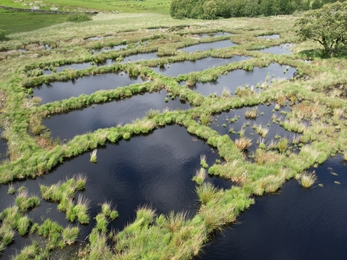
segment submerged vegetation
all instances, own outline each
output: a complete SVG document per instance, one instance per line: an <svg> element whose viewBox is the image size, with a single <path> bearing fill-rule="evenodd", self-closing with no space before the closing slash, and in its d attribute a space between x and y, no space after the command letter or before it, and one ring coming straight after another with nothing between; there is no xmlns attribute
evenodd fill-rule
<svg viewBox="0 0 347 260"><path fill-rule="evenodd" d="M302 174L308 169L323 162L337 153L346 154L347 144L346 91L345 60L341 58L323 59L314 54L319 52L319 45L313 42L300 42L293 26L293 16L284 16L248 19L244 18L221 20L211 23L198 20L173 20L165 15L125 14L99 14L89 22L52 27L44 33L40 30L27 33L8 35L9 40L0 43L0 102L2 138L6 140L8 158L0 163L0 184L5 187L7 207L0 213L0 249L5 255L18 234L22 236L32 234L39 239L21 249L15 259L23 259L27 256L49 258L52 250L75 246L74 258L109 259L115 255L117 259L137 259L141 257L149 259L189 259L199 254L213 232L236 220L237 216L254 203L253 197L277 191L285 181L298 175L300 184L308 188L317 180L313 174ZM115 210L114 203L99 201L98 210L82 192L86 189L87 176L79 175L69 179L59 175L60 182L45 184L40 177L51 172L59 165L86 153L88 166L94 167L97 160L96 150L109 144L150 134L157 129L173 124L181 125L196 139L202 140L218 153L221 160L207 164L207 156L201 155L198 167L191 175L196 187L197 214L190 216L180 211L161 215L151 207L139 205L135 219L129 220L128 225L117 232L110 230L109 224L118 220L122 213ZM69 140L54 139L43 122L59 114L113 102L124 102L136 96L143 98L145 93L158 92L164 89L168 94L161 102L178 100L191 106L186 110L146 110L143 117L126 124L115 125L78 135ZM40 97L33 96L33 88L48 87L54 82L74 82L83 77L106 74L119 73L124 77L140 77L144 82L121 87L114 83L114 87L107 90L96 89L92 94L78 94L62 100L42 104ZM270 75L261 75L261 82L255 86L247 86L247 78L233 94L226 85L221 95L213 94L203 96L195 90L199 83L213 82L218 85L218 79L232 71L243 70L250 74L258 67L267 67L273 63L287 66L296 68L297 74L288 80L276 79ZM56 203L56 209L67 219L65 227L50 219L31 219L26 215L28 211L35 211L40 202L39 195L28 195L25 188L17 187L17 181L36 178L40 186L41 196L45 203ZM246 56L251 58L234 62L227 62L198 71L182 74L175 77L163 75L160 70L184 61L199 63L202 59L210 57L224 59L237 56ZM201 43L221 41L230 39L235 45L221 49L211 49L188 53L178 49ZM285 43L293 43L292 54L283 55L259 52L263 49ZM234 183L230 189L220 189L205 180L212 176ZM244 109L242 113L233 115L214 129L212 125L222 113ZM158 56L150 60L126 61L130 55L161 52ZM295 134L295 139L270 133L273 124ZM93 54L92 50L122 45L126 43L128 48ZM94 225L88 236L81 238L87 243L77 244L81 231L87 225ZM81 69L68 68L61 71L56 68L66 65L73 66L82 63L89 65ZM260 106L273 106L273 115L264 115ZM266 39L257 37L278 34L279 38ZM264 141L270 134L276 137L270 142ZM220 32L231 33L216 37L210 36ZM268 116L269 122L254 123ZM254 128L254 135L247 132L249 128ZM225 134L218 133L219 129L225 129ZM242 125L240 132L236 124ZM43 74L48 68L51 73ZM199 38L203 33L208 36Z"/></svg>

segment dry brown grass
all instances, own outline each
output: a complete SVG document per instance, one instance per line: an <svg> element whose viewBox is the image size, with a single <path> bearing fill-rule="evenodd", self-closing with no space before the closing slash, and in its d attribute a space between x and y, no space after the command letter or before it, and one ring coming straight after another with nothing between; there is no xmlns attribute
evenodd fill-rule
<svg viewBox="0 0 347 260"><path fill-rule="evenodd" d="M235 141L235 145L236 145L238 149L242 151L246 149L250 146L252 145L252 143L251 139L245 137L241 137L243 138L237 139Z"/></svg>

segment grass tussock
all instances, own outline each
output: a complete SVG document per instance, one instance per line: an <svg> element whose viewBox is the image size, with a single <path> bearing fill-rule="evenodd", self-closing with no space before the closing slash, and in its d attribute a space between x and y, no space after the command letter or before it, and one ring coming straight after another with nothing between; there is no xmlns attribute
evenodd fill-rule
<svg viewBox="0 0 347 260"><path fill-rule="evenodd" d="M97 162L97 149L94 149L90 154L90 162L95 163Z"/></svg>
<svg viewBox="0 0 347 260"><path fill-rule="evenodd" d="M248 119L253 119L257 118L258 114L258 108L253 108L255 109L248 109L245 113L245 118Z"/></svg>
<svg viewBox="0 0 347 260"><path fill-rule="evenodd" d="M311 173L305 172L304 173L303 172L298 180L298 182L305 188L310 188L318 179L318 178L314 172Z"/></svg>
<svg viewBox="0 0 347 260"><path fill-rule="evenodd" d="M203 168L199 169L201 170L197 170L195 176L191 179L196 182L197 185L202 185L202 184L204 181L206 177L206 170Z"/></svg>
<svg viewBox="0 0 347 260"><path fill-rule="evenodd" d="M240 138L235 140L235 144L240 151L246 150L246 149L252 145L252 140L248 138L244 137L242 137Z"/></svg>

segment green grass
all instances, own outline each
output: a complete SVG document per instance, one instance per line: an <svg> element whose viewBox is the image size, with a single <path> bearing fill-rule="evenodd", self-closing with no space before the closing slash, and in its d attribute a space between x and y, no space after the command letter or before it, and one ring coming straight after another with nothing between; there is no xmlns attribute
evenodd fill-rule
<svg viewBox="0 0 347 260"><path fill-rule="evenodd" d="M73 12L83 10L89 11L93 10L98 11L118 12L125 13L145 13L147 12L168 14L171 2L170 0L159 1L157 0L146 0L142 1L130 0L126 1L120 0L102 0L104 1L96 0L79 0L75 1L63 0L45 0L41 2L47 5L39 8L43 10L48 10L52 7L58 7L58 10L63 11L68 11ZM1 5L14 7L19 8L29 8L29 5L24 6L21 4L26 3L28 4L32 1L25 0L21 2L14 3L13 1L9 0L3 0Z"/></svg>
<svg viewBox="0 0 347 260"><path fill-rule="evenodd" d="M0 9L0 29L5 30L7 35L14 33L25 32L47 27L57 24L66 22L67 18L67 15L47 14L40 14L21 12L14 12Z"/></svg>

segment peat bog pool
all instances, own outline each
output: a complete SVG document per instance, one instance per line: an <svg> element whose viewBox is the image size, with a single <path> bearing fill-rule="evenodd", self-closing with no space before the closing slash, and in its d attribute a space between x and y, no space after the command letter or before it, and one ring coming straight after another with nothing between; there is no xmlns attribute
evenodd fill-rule
<svg viewBox="0 0 347 260"><path fill-rule="evenodd" d="M89 153L85 153L75 158L66 161L54 169L48 174L34 180L19 181L12 185L17 189L24 184L29 194L40 195L39 184L51 185L72 177L80 172L88 177L84 192L77 192L90 200L90 207L89 211L90 225L78 225L80 229L79 239L84 239L90 232L95 223L94 217L100 212L100 203L111 202L119 213L119 217L108 225L109 229L120 230L135 219L135 211L138 207L146 205L152 207L159 214L167 214L172 211L176 212L185 212L189 218L195 215L198 208L198 199L195 193L195 182L191 179L200 168L200 155L206 155L206 161L211 166L219 156L217 152L201 140L189 134L185 128L177 125L173 125L158 129L147 135L136 136L127 141L123 140L116 144L108 144L104 147L98 148L97 156L99 161L95 164L89 162ZM65 218L65 214L57 210L58 204L42 201L40 206L29 212L29 217L40 223L45 219L49 218L65 226L69 225ZM0 209L10 206L16 195L8 195L5 184L0 190L0 196L7 199L0 202ZM232 183L224 179L207 176L205 181L210 182L218 188L230 188ZM31 243L30 239L21 238L6 249L4 255L12 254L26 243Z"/></svg>
<svg viewBox="0 0 347 260"><path fill-rule="evenodd" d="M213 123L209 126L221 135L229 135L230 139L234 141L240 137L239 132L242 131L245 137L252 140L252 144L247 149L247 153L254 153L259 146L260 140L266 145L269 146L272 142L276 143L276 140L280 138L287 138L290 144L294 138L298 138L300 134L292 132L286 130L278 124L272 122L272 117L274 116L281 121L284 121L286 117L285 113L291 111L289 106L282 107L277 111L275 108L275 104L270 105L262 105L231 110L230 112L224 112L213 117ZM249 119L245 118L246 110L257 109L258 116L254 119ZM253 126L261 127L268 133L263 137L254 130ZM235 118L239 118L234 122L229 122ZM230 129L233 129L233 133L230 133Z"/></svg>
<svg viewBox="0 0 347 260"><path fill-rule="evenodd" d="M289 79L293 77L296 73L296 69L292 67L284 65L280 65L277 63L273 63L266 67L262 68L256 67L251 71L240 70L240 69L229 72L227 75L221 75L217 80L213 82L209 82L205 83L197 82L196 85L191 87L194 90L206 96L213 93L217 95L221 95L225 89L234 94L238 87L242 87L245 85L257 87L255 86L259 83L260 84L265 83L268 75L269 75L267 84L270 84L272 79ZM256 92L260 90L253 88ZM183 71L183 67L181 70Z"/></svg>
<svg viewBox="0 0 347 260"><path fill-rule="evenodd" d="M7 153L7 143L5 139L1 138L2 131L0 128L0 163L7 158L8 158Z"/></svg>
<svg viewBox="0 0 347 260"><path fill-rule="evenodd" d="M258 51L265 53L276 54L292 54L291 49L293 45L291 44L282 44L278 46L275 46L267 48Z"/></svg>
<svg viewBox="0 0 347 260"><path fill-rule="evenodd" d="M119 45L111 47L105 47L100 49L96 49L92 50L93 54L96 54L102 52L116 51L125 49L129 46L127 44L125 45Z"/></svg>
<svg viewBox="0 0 347 260"><path fill-rule="evenodd" d="M231 33L225 32L219 32L215 33L207 33L193 34L193 37L204 38L212 37L214 38L223 36L227 36L231 35Z"/></svg>
<svg viewBox="0 0 347 260"><path fill-rule="evenodd" d="M233 43L229 40L223 40L225 41L220 41L209 43L202 43L193 45L183 48L178 50L189 52L200 51L208 50L212 48L215 49L235 46L238 44ZM150 52L148 53L143 53L135 54L124 57L122 62L134 62L144 60L158 59L157 52ZM60 72L68 68L76 70L80 70L88 68L96 65L92 65L89 61L84 63L75 63L56 67L56 72ZM106 66L116 62L116 60L108 59L103 63L97 64L97 66ZM43 75L51 74L53 72L49 69L43 69L42 71ZM117 47L119 46L114 46Z"/></svg>
<svg viewBox="0 0 347 260"><path fill-rule="evenodd" d="M86 94L88 95L99 90L105 90L116 89L117 87L121 87L143 82L140 77L134 78L135 77L130 77L124 72L120 72L116 73L110 73L98 75L90 76L86 76L76 79L72 81L60 82L55 82L47 84L45 83L38 87L33 89L33 93L35 97L41 97L41 104L52 102L79 96L82 94Z"/></svg>
<svg viewBox="0 0 347 260"><path fill-rule="evenodd" d="M188 53L191 52L199 51L203 51L213 49L224 48L229 47L236 46L238 45L234 43L229 40L222 40L224 41L219 41L208 43L202 43L193 45L178 49L180 51L184 51Z"/></svg>
<svg viewBox="0 0 347 260"><path fill-rule="evenodd" d="M56 68L56 72L61 72L64 70L69 68L75 70L81 70L86 69L93 66L107 66L112 64L113 63L117 62L116 60L108 59L105 62L94 65L89 62L81 63L76 63L60 66ZM145 53L130 55L122 58L124 59L120 62L134 62L144 60L148 60L155 59L159 58L156 53L157 52L151 52L149 53ZM43 75L52 74L52 71L47 69L43 69L42 71Z"/></svg>
<svg viewBox="0 0 347 260"><path fill-rule="evenodd" d="M51 137L69 140L73 138L76 135L94 131L100 128L114 127L120 124L130 123L138 118L140 119L146 116L146 112L152 109L155 110L163 110L167 108L170 110L176 110L178 109L185 110L190 108L189 103L182 102L178 97L174 100L169 99L169 100L166 104L165 100L167 93L164 89L160 92L148 93L141 95L132 96L131 98L92 106L79 110L71 111L67 113L55 115L43 120L43 124L51 130Z"/></svg>
<svg viewBox="0 0 347 260"><path fill-rule="evenodd" d="M171 76L176 77L181 74L187 74L194 71L202 71L210 68L227 64L232 62L236 62L249 59L252 57L246 56L234 56L230 58L219 58L209 57L194 61L189 61L179 62L173 63L169 65L164 65L163 67L159 67L151 68L156 72L162 74L166 76Z"/></svg>
<svg viewBox="0 0 347 260"><path fill-rule="evenodd" d="M279 39L280 37L280 35L278 34L274 34L272 35L265 35L257 36L257 38L264 39Z"/></svg>
<svg viewBox="0 0 347 260"><path fill-rule="evenodd" d="M256 203L238 217L238 223L225 228L221 233L215 235L203 250L203 254L195 259L212 259L216 260L235 259L267 259L271 260L280 259L345 259L347 252L346 242L347 236L347 209L346 205L347 197L347 166L342 155L337 155L315 168L310 168L309 172L315 171L318 178L316 185L309 189L305 189L295 180L289 180L277 193L255 198Z"/></svg>

